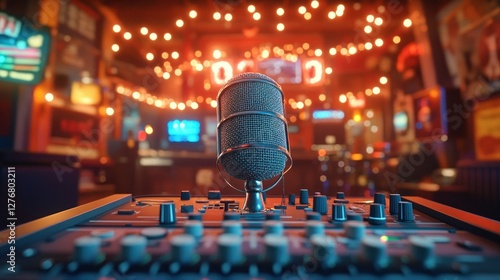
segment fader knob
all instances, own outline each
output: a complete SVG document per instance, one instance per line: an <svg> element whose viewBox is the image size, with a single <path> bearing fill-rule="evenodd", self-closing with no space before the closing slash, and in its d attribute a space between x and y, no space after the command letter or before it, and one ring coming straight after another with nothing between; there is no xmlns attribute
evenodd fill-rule
<svg viewBox="0 0 500 280"><path fill-rule="evenodd" d="M101 251L100 250L101 241L98 237L84 236L76 239L74 244L75 256L76 261L80 263L85 264L91 263L95 261L99 255Z"/></svg>
<svg viewBox="0 0 500 280"><path fill-rule="evenodd" d="M201 221L193 220L187 220L184 224L184 233L193 236L196 240L200 240L203 236L203 230L204 232L203 224Z"/></svg>
<svg viewBox="0 0 500 280"><path fill-rule="evenodd" d="M306 221L306 236L309 237L313 236L314 235L324 235L325 226L324 226L323 222L319 221L315 221L311 220L312 221Z"/></svg>
<svg viewBox="0 0 500 280"><path fill-rule="evenodd" d="M424 237L413 235L408 238L411 248L411 257L412 261L423 266L427 268L431 268L435 266L435 245L433 241Z"/></svg>
<svg viewBox="0 0 500 280"><path fill-rule="evenodd" d="M282 222L278 221L270 220L264 222L264 234L268 234L281 235L283 234L284 227Z"/></svg>
<svg viewBox="0 0 500 280"><path fill-rule="evenodd" d="M364 223L361 221L356 221L352 220L354 221L349 221L345 222L343 226L346 237L350 239L357 240L361 240L365 235L366 228Z"/></svg>
<svg viewBox="0 0 500 280"><path fill-rule="evenodd" d="M188 234L179 234L181 235L176 235L171 238L170 243L172 250L172 256L174 260L182 264L191 263L195 255L196 241L192 235Z"/></svg>
<svg viewBox="0 0 500 280"><path fill-rule="evenodd" d="M413 208L411 202L399 202L398 205L398 221L401 222L414 222Z"/></svg>
<svg viewBox="0 0 500 280"><path fill-rule="evenodd" d="M400 194L390 194L389 200L390 206L389 208L391 216L392 215L397 215L398 213L398 204L401 200L401 198Z"/></svg>
<svg viewBox="0 0 500 280"><path fill-rule="evenodd" d="M344 204L332 204L332 221L335 222L342 222L347 220L346 209L346 205Z"/></svg>
<svg viewBox="0 0 500 280"><path fill-rule="evenodd" d="M373 204L374 203L382 204L384 207L384 208L386 207L386 203L385 194L383 193L375 193L374 198Z"/></svg>
<svg viewBox="0 0 500 280"><path fill-rule="evenodd" d="M189 190L182 190L181 193L181 199L182 201L189 200L190 200L190 194Z"/></svg>
<svg viewBox="0 0 500 280"><path fill-rule="evenodd" d="M373 225L382 225L386 224L386 220L385 211L384 205L376 203L372 203L374 204L370 204L370 212L368 222Z"/></svg>
<svg viewBox="0 0 500 280"><path fill-rule="evenodd" d="M372 262L377 267L387 267L388 263L387 247L385 243L381 241L379 237L374 236L370 235L371 236L365 236L362 241L363 255L366 261Z"/></svg>
<svg viewBox="0 0 500 280"><path fill-rule="evenodd" d="M223 263L235 264L240 262L242 255L241 249L242 245L242 239L239 235L229 234L224 233L219 236L217 240L218 250L218 256L219 260Z"/></svg>
<svg viewBox="0 0 500 280"><path fill-rule="evenodd" d="M318 213L322 215L326 215L328 211L327 201L327 197L323 195L315 195L313 198L313 211Z"/></svg>
<svg viewBox="0 0 500 280"><path fill-rule="evenodd" d="M233 234L239 236L243 235L242 234L242 224L238 221L226 220L228 221L223 221L222 224L223 232L226 234Z"/></svg>
<svg viewBox="0 0 500 280"><path fill-rule="evenodd" d="M295 194L289 194L288 201L289 201L288 204L291 205L295 205L296 203L296 198Z"/></svg>
<svg viewBox="0 0 500 280"><path fill-rule="evenodd" d="M160 209L159 218L160 224L172 224L176 223L176 217L175 204L173 203L161 203L160 205Z"/></svg>
<svg viewBox="0 0 500 280"><path fill-rule="evenodd" d="M288 239L281 235L268 234L264 237L265 251L265 260L272 264L278 264L282 265L287 263L289 259L288 244Z"/></svg>
<svg viewBox="0 0 500 280"><path fill-rule="evenodd" d="M147 238L148 239L159 239L165 237L167 234L167 230L163 228L159 227L149 227L141 230L141 235Z"/></svg>
<svg viewBox="0 0 500 280"><path fill-rule="evenodd" d="M302 204L309 204L308 195L308 189L301 189L300 192L300 199L299 203Z"/></svg>
<svg viewBox="0 0 500 280"><path fill-rule="evenodd" d="M237 221L240 220L240 213L236 212L224 212L223 218L225 221L229 221L229 220L233 221Z"/></svg>
<svg viewBox="0 0 500 280"><path fill-rule="evenodd" d="M325 235L316 235L311 238L312 250L311 252L312 256L310 256L320 264L328 268L334 267L336 260L336 245L335 241L332 237Z"/></svg>
<svg viewBox="0 0 500 280"><path fill-rule="evenodd" d="M337 192L336 197L338 199L345 199L345 195L344 192Z"/></svg>
<svg viewBox="0 0 500 280"><path fill-rule="evenodd" d="M146 253L147 241L146 237L137 235L129 235L124 237L121 241L122 255L123 259L131 263L135 263L140 262L145 253Z"/></svg>
<svg viewBox="0 0 500 280"><path fill-rule="evenodd" d="M311 220L320 221L321 219L321 215L317 212L306 212L306 220Z"/></svg>

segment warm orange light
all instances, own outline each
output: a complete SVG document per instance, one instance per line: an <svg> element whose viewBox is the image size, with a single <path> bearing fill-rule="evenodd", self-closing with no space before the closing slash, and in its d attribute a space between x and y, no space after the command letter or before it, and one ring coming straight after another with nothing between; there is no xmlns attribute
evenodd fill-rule
<svg viewBox="0 0 500 280"><path fill-rule="evenodd" d="M149 38L151 39L149 40L155 41L157 38L157 34L155 33L150 33Z"/></svg>
<svg viewBox="0 0 500 280"><path fill-rule="evenodd" d="M366 18L367 22L371 22L370 23L374 21L375 17L374 16L370 14L370 16L369 14Z"/></svg>
<svg viewBox="0 0 500 280"><path fill-rule="evenodd" d="M45 100L48 102L52 102L54 99L54 95L51 93L49 92L45 94Z"/></svg>
<svg viewBox="0 0 500 280"><path fill-rule="evenodd" d="M253 13L253 16L252 16L254 20L258 21L259 19L260 21L261 15L261 14L257 12Z"/></svg>
<svg viewBox="0 0 500 280"><path fill-rule="evenodd" d="M149 31L148 30L146 27L142 27L140 30L140 33L143 35L147 35Z"/></svg>
<svg viewBox="0 0 500 280"><path fill-rule="evenodd" d="M215 20L220 20L222 16L221 13L218 12L214 12L213 17Z"/></svg>
<svg viewBox="0 0 500 280"><path fill-rule="evenodd" d="M301 14L305 14L307 10L306 9L304 6L300 6L298 9L298 12Z"/></svg>
<svg viewBox="0 0 500 280"><path fill-rule="evenodd" d="M368 25L364 27L364 32L368 34L372 32L372 27Z"/></svg>
<svg viewBox="0 0 500 280"><path fill-rule="evenodd" d="M119 51L120 48L118 44L113 44L111 48L113 52L114 51L115 52Z"/></svg>
<svg viewBox="0 0 500 280"><path fill-rule="evenodd" d="M283 16L285 11L284 10L283 8L278 8L276 12L277 15L279 16Z"/></svg>
<svg viewBox="0 0 500 280"><path fill-rule="evenodd" d="M150 61L152 61L154 58L154 54L151 53L147 53L146 55L146 59Z"/></svg>
<svg viewBox="0 0 500 280"><path fill-rule="evenodd" d="M114 114L114 109L111 107L107 107L105 111L106 115L111 116Z"/></svg>
<svg viewBox="0 0 500 280"><path fill-rule="evenodd" d="M409 27L413 24L412 23L411 19L407 19L409 18L405 19L403 22L403 25L408 28Z"/></svg>
<svg viewBox="0 0 500 280"><path fill-rule="evenodd" d="M233 17L232 18L232 14L228 13L226 15L225 13L224 19L229 22L231 21Z"/></svg>
<svg viewBox="0 0 500 280"><path fill-rule="evenodd" d="M282 31L286 28L285 27L283 23L278 23L277 25L277 29L278 31Z"/></svg>
<svg viewBox="0 0 500 280"><path fill-rule="evenodd" d="M398 36L394 36L393 39L393 41L395 44L399 44L401 42L401 38Z"/></svg>
<svg viewBox="0 0 500 280"><path fill-rule="evenodd" d="M123 35L124 39L126 40L130 40L132 38L132 34L129 32L125 32Z"/></svg>
<svg viewBox="0 0 500 280"><path fill-rule="evenodd" d="M385 84L389 81L388 80L385 76L381 76L379 80L381 84Z"/></svg>
<svg viewBox="0 0 500 280"><path fill-rule="evenodd" d="M383 40L380 38L379 38L375 40L375 44L378 48L379 47L383 45Z"/></svg>
<svg viewBox="0 0 500 280"><path fill-rule="evenodd" d="M311 6L314 10L315 9L319 7L319 1L315 0L311 1Z"/></svg>
<svg viewBox="0 0 500 280"><path fill-rule="evenodd" d="M256 9L254 5L249 5L247 8L248 12L253 13L257 10Z"/></svg>
<svg viewBox="0 0 500 280"><path fill-rule="evenodd" d="M121 30L121 26L117 24L116 23L113 27L113 31L116 33L120 32Z"/></svg>
<svg viewBox="0 0 500 280"><path fill-rule="evenodd" d="M189 17L194 19L195 18L197 17L197 12L195 10L191 10L189 13Z"/></svg>
<svg viewBox="0 0 500 280"><path fill-rule="evenodd" d="M184 25L184 21L182 19L178 19L176 22L176 26L180 28L181 27Z"/></svg>
<svg viewBox="0 0 500 280"><path fill-rule="evenodd" d="M334 11L330 11L328 14L328 18L330 19L334 19L336 16L335 12Z"/></svg>

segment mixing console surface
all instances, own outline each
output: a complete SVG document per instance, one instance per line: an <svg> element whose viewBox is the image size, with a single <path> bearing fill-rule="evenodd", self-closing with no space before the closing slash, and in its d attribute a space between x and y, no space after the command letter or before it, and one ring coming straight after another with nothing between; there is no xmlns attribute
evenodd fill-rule
<svg viewBox="0 0 500 280"><path fill-rule="evenodd" d="M284 200L280 197L266 197L266 205L269 209L264 213L240 213L244 197L194 197L184 192L180 197L153 196L131 199L130 195L116 195L19 226L16 230L16 272L9 271L6 263L0 272L0 278L29 279L166 279L327 279L335 278L354 279L405 278L422 279L500 279L500 223L415 197L377 194L374 198L347 198L340 194L331 198L318 194L311 197L303 197L295 203L292 196ZM7 242L8 230L1 233L1 254L6 255L12 250Z"/></svg>

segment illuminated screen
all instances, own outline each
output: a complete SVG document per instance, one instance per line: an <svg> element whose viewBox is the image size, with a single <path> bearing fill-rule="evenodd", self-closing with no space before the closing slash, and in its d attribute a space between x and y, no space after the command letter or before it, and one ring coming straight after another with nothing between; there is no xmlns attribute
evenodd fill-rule
<svg viewBox="0 0 500 280"><path fill-rule="evenodd" d="M317 110L313 112L313 119L316 120L340 120L344 119L345 115L346 114L342 111L338 110Z"/></svg>
<svg viewBox="0 0 500 280"><path fill-rule="evenodd" d="M176 119L168 122L167 125L168 141L175 143L196 143L200 141L200 122L197 120Z"/></svg>
<svg viewBox="0 0 500 280"><path fill-rule="evenodd" d="M409 118L407 112L403 111L399 112L394 114L393 122L394 128L397 133L403 133L407 131L409 126Z"/></svg>
<svg viewBox="0 0 500 280"><path fill-rule="evenodd" d="M36 84L41 81L46 63L49 49L50 35L46 29L38 30L33 25L26 21L19 20L0 11L0 80L28 84Z"/></svg>

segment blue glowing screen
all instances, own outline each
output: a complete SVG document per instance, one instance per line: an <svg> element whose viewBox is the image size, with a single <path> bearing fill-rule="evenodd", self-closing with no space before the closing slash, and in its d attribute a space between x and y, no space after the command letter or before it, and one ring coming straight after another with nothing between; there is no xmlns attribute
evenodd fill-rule
<svg viewBox="0 0 500 280"><path fill-rule="evenodd" d="M171 142L184 142L195 143L200 141L200 122L197 120L182 120L176 119L168 122L167 125L168 140Z"/></svg>

